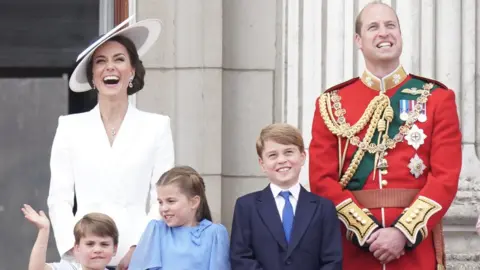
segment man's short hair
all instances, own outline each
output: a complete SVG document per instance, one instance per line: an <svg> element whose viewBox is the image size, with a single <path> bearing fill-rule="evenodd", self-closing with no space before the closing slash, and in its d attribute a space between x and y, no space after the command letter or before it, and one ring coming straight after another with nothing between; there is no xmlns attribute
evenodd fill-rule
<svg viewBox="0 0 480 270"><path fill-rule="evenodd" d="M373 1L364 6L357 16L355 22L355 33L361 36L361 29L363 25L362 16L364 10L368 7L372 5L376 5L378 4L386 6L392 9L393 10L396 17L398 24L399 29L400 27L400 22L398 16L396 12L391 6L387 4L377 0L378 1Z"/></svg>

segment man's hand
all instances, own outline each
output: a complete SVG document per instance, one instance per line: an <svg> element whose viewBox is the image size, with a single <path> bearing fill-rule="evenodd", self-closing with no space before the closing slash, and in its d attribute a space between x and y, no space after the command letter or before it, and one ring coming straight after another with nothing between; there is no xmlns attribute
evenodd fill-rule
<svg viewBox="0 0 480 270"><path fill-rule="evenodd" d="M131 246L129 250L124 256L119 263L116 268L118 270L128 270L128 269L130 262L131 258L136 247L137 246Z"/></svg>
<svg viewBox="0 0 480 270"><path fill-rule="evenodd" d="M367 241L370 245L369 249L373 254L380 262L380 263L385 264L404 255L404 249L407 240L405 236L396 228L383 228L378 230L371 235Z"/></svg>

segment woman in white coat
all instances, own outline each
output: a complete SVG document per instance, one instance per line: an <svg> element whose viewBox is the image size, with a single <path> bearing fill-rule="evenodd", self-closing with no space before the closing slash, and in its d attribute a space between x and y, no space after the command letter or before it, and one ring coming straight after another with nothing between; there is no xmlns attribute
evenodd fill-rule
<svg viewBox="0 0 480 270"><path fill-rule="evenodd" d="M127 20L102 37L79 55L78 64L71 77L69 84L73 91L79 92L91 90L98 91L98 104L89 112L59 117L59 122L53 142L50 163L51 175L48 205L58 251L63 259L71 256L74 243L73 228L76 221L86 214L92 212L105 213L114 219L119 230L119 243L116 255L111 262L110 267L122 269L127 266L134 248L149 220L157 217L158 209L154 185L161 175L174 165L174 152L169 117L141 111L129 104L128 96L135 93L143 88L145 71L140 59L158 38L161 27L160 20L144 20L122 29L127 24ZM77 213L73 216L74 193L77 199Z"/></svg>

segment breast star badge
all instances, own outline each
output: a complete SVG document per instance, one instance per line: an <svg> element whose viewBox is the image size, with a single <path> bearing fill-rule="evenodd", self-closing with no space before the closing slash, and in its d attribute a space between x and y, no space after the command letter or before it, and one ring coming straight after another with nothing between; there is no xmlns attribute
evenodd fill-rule
<svg viewBox="0 0 480 270"><path fill-rule="evenodd" d="M416 149L417 150L423 143L424 145L424 141L427 136L424 134L423 130L418 128L418 126L414 124L405 137L408 143L408 145L410 145Z"/></svg>
<svg viewBox="0 0 480 270"><path fill-rule="evenodd" d="M410 173L416 178L419 178L423 173L423 172L426 168L422 160L416 153L414 157L410 159L410 164L409 162L408 168L410 169Z"/></svg>

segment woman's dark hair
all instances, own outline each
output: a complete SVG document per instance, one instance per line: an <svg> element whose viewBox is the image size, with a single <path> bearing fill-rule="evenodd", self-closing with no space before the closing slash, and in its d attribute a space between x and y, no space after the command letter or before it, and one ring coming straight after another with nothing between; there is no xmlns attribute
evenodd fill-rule
<svg viewBox="0 0 480 270"><path fill-rule="evenodd" d="M127 92L128 95L132 95L140 90L144 87L144 83L145 69L142 62L139 58L136 46L129 38L119 35L111 38L107 41L114 41L119 43L125 47L128 53L130 61L132 66L135 70L135 74L134 78L132 82L133 86L132 88L128 87ZM87 67L87 78L89 83L92 88L94 88L93 83L93 57L91 57L88 62Z"/></svg>
<svg viewBox="0 0 480 270"><path fill-rule="evenodd" d="M197 210L196 215L197 223L205 219L212 221L211 213L208 204L205 191L205 185L202 177L192 168L188 166L177 166L164 173L160 178L156 184L157 187L166 185L175 184L180 188L181 192L191 198L195 196L200 196L200 202L199 207Z"/></svg>

